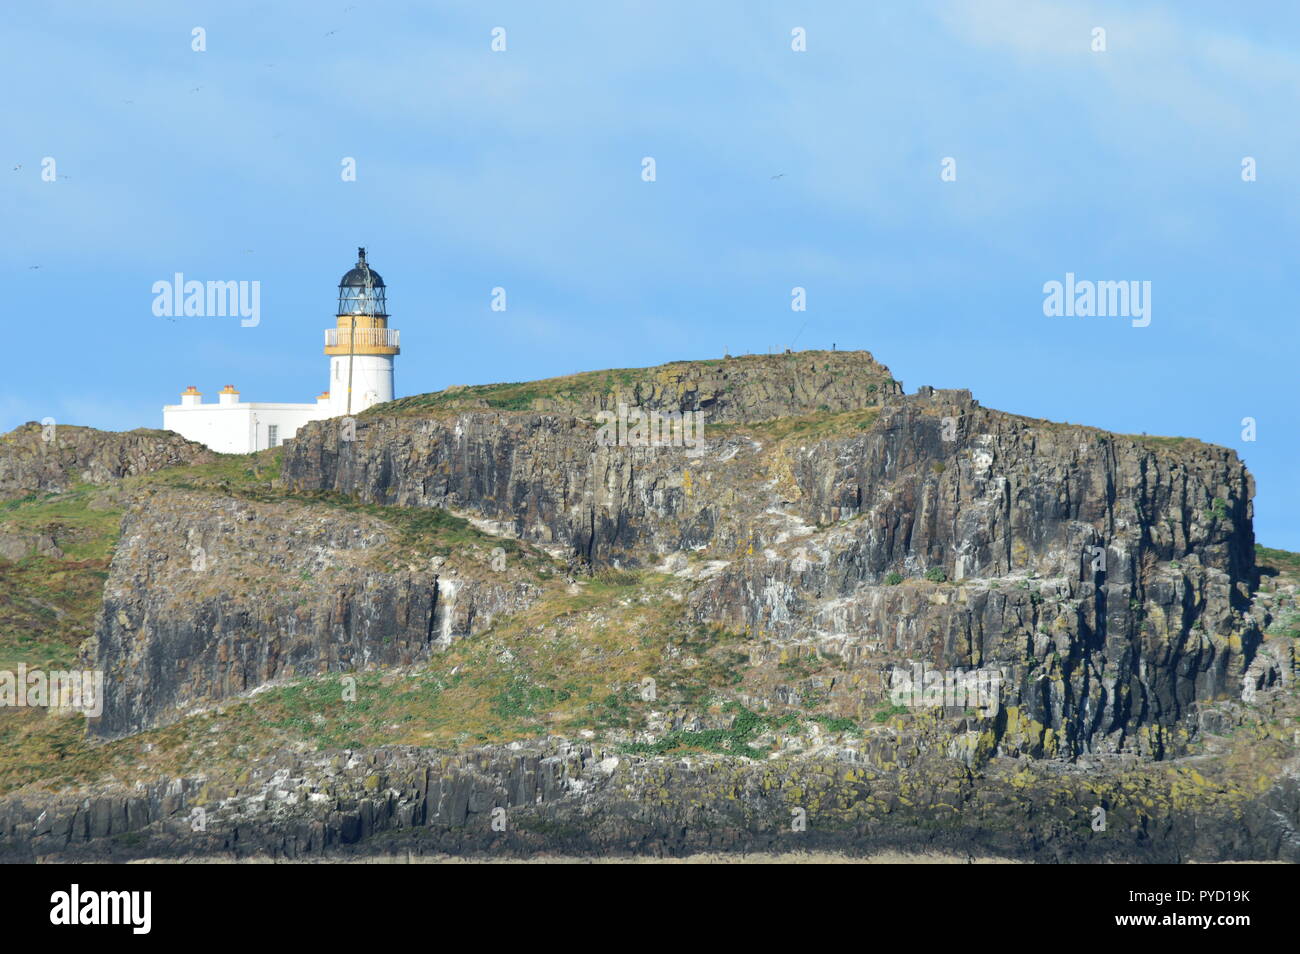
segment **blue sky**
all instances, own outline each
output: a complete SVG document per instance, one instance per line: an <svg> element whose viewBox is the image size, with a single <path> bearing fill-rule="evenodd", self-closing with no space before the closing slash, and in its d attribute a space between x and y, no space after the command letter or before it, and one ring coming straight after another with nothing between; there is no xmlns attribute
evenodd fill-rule
<svg viewBox="0 0 1300 954"><path fill-rule="evenodd" d="M1300 12L1294 4L971 2L402 2L89 4L46 0L5 11L0 67L8 92L0 151L10 355L0 387L0 430L43 417L113 429L161 425L161 407L191 383L209 395L233 382L248 400L309 401L328 384L320 331L332 324L334 287L362 244L388 284L392 322L403 334L398 393L790 347L867 348L907 386L968 387L985 406L1124 431L1191 436L1237 448L1257 477L1256 528L1259 542L1300 551L1300 416L1295 395L1300 349L1293 310L1300 189ZM234 318L155 318L151 285L180 271L191 279L260 281L262 323L246 329ZM1043 316L1043 284L1070 272L1084 279L1151 281L1153 322ZM807 288L808 312L790 311L792 287ZM489 310L493 287L507 289L508 311ZM641 181L642 157L656 158L657 182ZM942 158L956 158L957 181L940 181ZM42 158L54 157L60 179L41 181ZM357 182L341 181L342 158L356 158ZM506 52L490 50L492 28L506 28ZM1242 441L1242 417L1257 419L1257 441ZM1257 160L1257 182L1241 181L1244 156ZM191 50L192 28L206 29L207 52ZM793 28L806 30L807 52L791 51ZM1106 51L1091 51L1093 28L1106 29Z"/></svg>

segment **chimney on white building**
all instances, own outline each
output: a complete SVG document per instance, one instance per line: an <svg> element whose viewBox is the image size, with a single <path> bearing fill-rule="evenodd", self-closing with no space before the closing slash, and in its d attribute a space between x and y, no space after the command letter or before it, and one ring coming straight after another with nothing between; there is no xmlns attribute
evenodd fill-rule
<svg viewBox="0 0 1300 954"><path fill-rule="evenodd" d="M239 391L234 389L232 385L227 384L219 393L219 404L223 406L239 404Z"/></svg>
<svg viewBox="0 0 1300 954"><path fill-rule="evenodd" d="M202 396L195 386L189 385L186 390L181 393L181 405L186 407L191 406L199 406L202 402Z"/></svg>

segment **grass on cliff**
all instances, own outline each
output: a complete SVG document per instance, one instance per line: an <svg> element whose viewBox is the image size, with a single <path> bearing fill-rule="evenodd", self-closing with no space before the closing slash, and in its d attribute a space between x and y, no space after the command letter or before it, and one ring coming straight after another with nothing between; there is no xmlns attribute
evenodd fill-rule
<svg viewBox="0 0 1300 954"><path fill-rule="evenodd" d="M407 744L439 751L548 737L591 738L632 755L671 757L703 753L765 759L813 722L829 733L891 732L915 713L883 703L862 684L845 688L862 706L848 719L821 692L836 675L838 662L805 647L782 645L695 623L688 618L679 580L649 570L606 572L573 590L553 581L544 600L477 635L460 639L426 663L394 670L328 674L267 688L252 696L228 699L172 725L103 744L85 738L82 719L34 710L0 711L0 794L29 785L50 788L84 785L111 777L123 783L196 773L233 778L248 764L288 748L315 751ZM1185 768L1146 767L1142 778L1170 777L1177 786L1219 786L1211 772L1222 771L1224 790L1274 778L1279 761L1294 757L1294 728L1276 712L1247 709L1211 764L1196 763L1201 776ZM766 710L749 700L775 697L779 687L794 691L791 703ZM674 726L674 717L704 717L704 726Z"/></svg>
<svg viewBox="0 0 1300 954"><path fill-rule="evenodd" d="M1079 439L1102 444L1110 440L1119 439L1135 442L1155 451L1194 451L1199 448L1210 446L1196 438L1179 436L1141 434L1128 434L1110 431L1090 425L1076 422L1057 421L1004 412L1006 417L1021 421L1035 429L1061 434L1077 435Z"/></svg>
<svg viewBox="0 0 1300 954"><path fill-rule="evenodd" d="M407 744L442 748L559 735L575 736L584 729L632 728L643 720L646 709L641 694L645 678L654 678L662 698L696 698L713 688L733 683L736 677L722 665L695 665L690 672L664 665L665 647L685 644L678 605L663 594L667 579L627 573L589 581L575 595L557 585L549 598L501 622L487 633L459 640L424 666L395 673L362 673L357 678L357 701L342 700L340 675L262 694L252 700L249 727L261 722L322 748L343 745Z"/></svg>
<svg viewBox="0 0 1300 954"><path fill-rule="evenodd" d="M1273 579L1276 583L1300 583L1300 553L1264 547L1257 544L1255 548L1256 564L1262 577Z"/></svg>
<svg viewBox="0 0 1300 954"><path fill-rule="evenodd" d="M769 752L750 745L763 730L775 731L794 729L799 721L795 712L778 717L764 717L733 701L722 704L722 710L732 721L727 728L692 730L672 730L654 742L626 744L623 748L629 753L651 756L678 755L693 752L705 752L743 756L756 759L766 758Z"/></svg>
<svg viewBox="0 0 1300 954"><path fill-rule="evenodd" d="M17 561L0 560L0 670L14 671L20 664L45 670L75 668L83 642L92 638L127 495L159 488L216 493L270 502L287 501L372 515L395 528L398 543L427 553L449 555L464 548L503 548L514 564L526 566L542 577L552 574L550 557L514 541L480 532L465 520L441 510L362 505L335 494L294 495L277 488L281 450L249 455L222 455L213 463L172 468L124 480L120 487L80 485L60 494L33 494L0 503L0 531L51 536L64 557L29 555ZM83 720L38 710L0 710L0 776L11 786L23 778L44 777L59 778L76 769L79 778L91 777L102 762L82 740ZM378 738L384 731L377 728L367 737Z"/></svg>
<svg viewBox="0 0 1300 954"><path fill-rule="evenodd" d="M21 663L30 668L65 669L75 664L81 643L93 635L95 619L101 603L103 586L108 574L107 562L102 560L64 561L41 557L29 557L13 564L0 559L0 670L12 671Z"/></svg>
<svg viewBox="0 0 1300 954"><path fill-rule="evenodd" d="M276 494L273 483L279 476L280 449L251 455L221 455L212 463L171 468L104 486L79 484L61 493L32 493L0 503L0 532L48 536L63 553L62 558L32 554L14 562L0 558L0 668L12 669L22 662L30 668L65 668L76 661L80 644L91 637L116 543L127 495L160 487L254 496Z"/></svg>
<svg viewBox="0 0 1300 954"><path fill-rule="evenodd" d="M406 397L368 409L364 414L372 416L387 416L424 413L431 410L485 407L505 411L529 411L536 401L550 401L566 407L583 407L593 404L598 396L630 391L639 383L649 383L653 369L610 369L535 381L453 387L443 391Z"/></svg>
<svg viewBox="0 0 1300 954"><path fill-rule="evenodd" d="M593 410L602 400L617 396L630 402L638 388L644 393L671 385L676 375L699 376L725 365L741 369L773 366L779 363L789 366L808 358L820 364L825 360L849 362L867 360L875 367L873 357L861 352L828 352L811 350L785 355L743 355L719 359L688 359L651 367L596 370L540 380L451 387L442 391L410 396L370 408L363 414L369 416L423 415L441 410L484 408L506 411L525 411L549 408L578 414ZM870 382L867 389L874 390L878 385ZM835 371L837 377L844 371Z"/></svg>
<svg viewBox="0 0 1300 954"><path fill-rule="evenodd" d="M67 557L76 560L108 560L115 544L122 509L102 488L89 485L80 485L63 493L33 494L0 503L0 527L30 533L41 533L52 537Z"/></svg>
<svg viewBox="0 0 1300 954"><path fill-rule="evenodd" d="M479 530L469 521L440 508L417 508L365 503L343 494L329 491L298 491L287 489L280 484L283 447L247 455L222 455L213 463L169 468L131 480L128 487L162 487L178 490L217 493L263 503L289 503L333 509L372 517L394 527L399 544L416 548L426 555L450 556L460 550L476 547L490 549L501 546L508 556L533 562L536 570L550 561L513 538L496 536Z"/></svg>
<svg viewBox="0 0 1300 954"><path fill-rule="evenodd" d="M277 495L275 483L281 476L283 448L278 447L250 454L220 454L211 463L175 466L127 479L123 486L129 489L159 487L181 490L206 491L242 496Z"/></svg>
<svg viewBox="0 0 1300 954"><path fill-rule="evenodd" d="M526 544L514 538L498 536L479 530L468 520L440 508L414 508L361 502L342 494L323 492L298 492L283 494L278 499L305 505L325 507L376 518L397 530L400 544L418 549L421 553L448 556L469 548L502 548L508 556L531 564L533 569L542 569L551 562L548 557Z"/></svg>
<svg viewBox="0 0 1300 954"><path fill-rule="evenodd" d="M32 783L47 786L82 784L111 775L120 779L154 778L158 775L229 771L291 745L316 750L409 744L443 750L561 735L569 738L623 736L646 730L651 719L675 712L706 715L715 726L698 732L662 730L651 746L655 752L725 752L765 757L767 749L750 749L760 734L791 722L790 712L754 714L736 700L745 693L753 641L743 635L690 622L678 594L679 580L649 571L617 571L599 575L572 590L559 581L547 584L550 595L524 612L500 619L489 631L459 640L424 664L394 670L331 674L267 688L251 696L224 700L172 725L106 744L89 741L81 734L82 720L42 711L11 711L0 715L0 793ZM855 724L811 709L798 715L842 732Z"/></svg>
<svg viewBox="0 0 1300 954"><path fill-rule="evenodd" d="M1177 436L1166 436L1142 434L1116 434L1115 437L1124 438L1157 450L1177 450L1205 446L1199 439Z"/></svg>
<svg viewBox="0 0 1300 954"><path fill-rule="evenodd" d="M64 554L62 558L32 554L14 562L0 558L0 669L12 670L22 662L30 668L63 669L75 663L80 644L92 634L120 525L121 510L101 488L82 485L60 494L33 494L0 504L0 531L49 536Z"/></svg>
<svg viewBox="0 0 1300 954"><path fill-rule="evenodd" d="M774 442L814 441L854 436L870 429L878 418L881 409L873 407L831 414L826 412L794 417L781 418L759 423L749 424L719 425L713 428L706 428L706 437L722 437L736 435L747 435L759 440L766 440Z"/></svg>
<svg viewBox="0 0 1300 954"><path fill-rule="evenodd" d="M591 409L599 403L599 398L619 395L630 396L639 385L649 388L668 369L679 370L684 367L712 368L723 364L722 358L678 361L659 366L598 370L540 380L453 387L442 391L406 397L371 408L364 414L379 416L422 414L432 410L484 407L503 411L529 411L540 405L562 407L577 412ZM747 356L733 361L761 356Z"/></svg>

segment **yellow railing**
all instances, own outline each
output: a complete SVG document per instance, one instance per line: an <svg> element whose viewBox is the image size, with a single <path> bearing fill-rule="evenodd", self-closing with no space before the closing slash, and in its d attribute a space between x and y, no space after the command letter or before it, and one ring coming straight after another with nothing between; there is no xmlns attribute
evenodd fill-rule
<svg viewBox="0 0 1300 954"><path fill-rule="evenodd" d="M347 348L395 348L400 347L400 333L397 329L377 328L359 328L354 331L346 328L336 329L325 330L325 346Z"/></svg>

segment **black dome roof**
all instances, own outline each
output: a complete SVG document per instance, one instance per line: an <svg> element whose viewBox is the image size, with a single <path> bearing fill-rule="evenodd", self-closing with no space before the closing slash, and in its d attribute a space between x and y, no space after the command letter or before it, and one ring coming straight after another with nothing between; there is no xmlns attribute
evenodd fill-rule
<svg viewBox="0 0 1300 954"><path fill-rule="evenodd" d="M381 276L367 265L364 248L358 248L358 264L348 271L339 282L340 287L366 287L368 274L370 284L374 287L386 287Z"/></svg>

